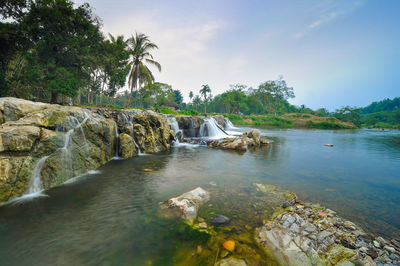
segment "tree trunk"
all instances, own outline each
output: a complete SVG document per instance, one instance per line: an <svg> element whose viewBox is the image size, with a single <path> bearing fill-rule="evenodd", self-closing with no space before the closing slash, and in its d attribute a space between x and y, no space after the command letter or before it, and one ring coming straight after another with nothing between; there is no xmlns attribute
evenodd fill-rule
<svg viewBox="0 0 400 266"><path fill-rule="evenodd" d="M57 104L58 103L58 99L59 93L57 92L51 92L51 98L50 103L55 104Z"/></svg>

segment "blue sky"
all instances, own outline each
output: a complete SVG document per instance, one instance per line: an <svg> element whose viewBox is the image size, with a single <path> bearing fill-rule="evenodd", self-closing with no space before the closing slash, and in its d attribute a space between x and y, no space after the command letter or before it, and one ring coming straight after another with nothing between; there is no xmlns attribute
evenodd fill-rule
<svg viewBox="0 0 400 266"><path fill-rule="evenodd" d="M144 33L161 48L154 52L154 56L163 66L162 73L154 73L158 81L167 83L182 91L187 102L189 90L197 94L203 84L209 84L214 96L230 88L229 84L239 83L254 87L267 80L277 79L280 74L294 90L296 97L289 102L298 105L304 104L312 109L325 107L332 111L345 105L358 106L365 106L373 101L400 96L400 1L396 0L375 1L361 0L332 1L284 0L270 1L240 0L235 1L215 0L192 1L184 0L148 0L144 1L122 0L92 0L88 1L102 19L105 32L129 36L136 31Z"/></svg>

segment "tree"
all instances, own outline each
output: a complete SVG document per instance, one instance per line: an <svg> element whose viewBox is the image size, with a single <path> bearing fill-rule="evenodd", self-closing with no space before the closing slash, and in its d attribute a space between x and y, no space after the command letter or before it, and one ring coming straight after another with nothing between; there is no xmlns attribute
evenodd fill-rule
<svg viewBox="0 0 400 266"><path fill-rule="evenodd" d="M137 90L144 86L152 84L155 80L153 74L145 63L156 67L161 72L161 65L157 61L153 60L153 56L149 52L154 49L158 49L158 46L150 41L148 36L144 34L140 33L136 33L136 35L131 37L128 41L129 46L130 62L130 70L128 78L129 86L132 95L135 88Z"/></svg>
<svg viewBox="0 0 400 266"><path fill-rule="evenodd" d="M258 89L254 92L259 98L264 108L267 112L272 113L276 115L279 104L283 101L294 97L293 88L287 86L285 81L281 75L278 80L272 81L267 81L259 85Z"/></svg>
<svg viewBox="0 0 400 266"><path fill-rule="evenodd" d="M202 89L200 90L200 94L203 96L204 100L204 113L206 113L207 97L207 95L211 93L211 90L208 84L204 85L202 85Z"/></svg>
<svg viewBox="0 0 400 266"><path fill-rule="evenodd" d="M56 103L60 94L71 97L76 95L87 79L87 74L84 67L86 64L86 56L93 52L93 48L102 40L102 35L100 32L100 21L93 13L91 8L88 4L84 4L75 8L73 2L66 0L39 0L30 2L29 10L24 17L20 19L21 29L32 46L25 53L25 62L24 67L36 73L35 79L29 80L29 86L49 90L51 94L51 102Z"/></svg>
<svg viewBox="0 0 400 266"><path fill-rule="evenodd" d="M202 104L202 101L199 95L196 95L193 99L193 103L192 103L195 109L198 110L200 105Z"/></svg>
<svg viewBox="0 0 400 266"><path fill-rule="evenodd" d="M189 97L192 102L192 98L194 97L193 91L190 91L189 93Z"/></svg>
<svg viewBox="0 0 400 266"><path fill-rule="evenodd" d="M345 122L351 122L355 124L356 126L360 126L360 119L359 110L361 109L354 107L346 106L339 109L337 109L334 114L335 117Z"/></svg>
<svg viewBox="0 0 400 266"><path fill-rule="evenodd" d="M183 101L183 97L181 91L177 90L174 90L175 97L175 101L177 105L181 105Z"/></svg>

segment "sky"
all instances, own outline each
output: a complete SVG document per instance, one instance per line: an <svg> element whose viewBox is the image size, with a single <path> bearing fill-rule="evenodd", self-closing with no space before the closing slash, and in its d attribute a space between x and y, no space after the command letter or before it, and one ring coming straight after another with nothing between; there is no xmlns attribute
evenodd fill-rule
<svg viewBox="0 0 400 266"><path fill-rule="evenodd" d="M324 107L331 111L347 105L361 107L382 99L400 97L400 0L273 0L204 0L200 1L182 0L95 0L83 1L77 0L77 4L87 2L93 7L95 12L103 20L103 31L115 35L122 34L129 37L137 31L145 34L160 48L153 52L154 59L162 64L162 72L152 69L157 81L167 83L182 91L185 101L189 101L188 95L191 90L198 95L202 84L209 84L214 96L228 90L230 84L244 84L255 88L264 81L277 79L281 75L294 90L296 97L289 102L296 105L304 104L313 109Z"/></svg>

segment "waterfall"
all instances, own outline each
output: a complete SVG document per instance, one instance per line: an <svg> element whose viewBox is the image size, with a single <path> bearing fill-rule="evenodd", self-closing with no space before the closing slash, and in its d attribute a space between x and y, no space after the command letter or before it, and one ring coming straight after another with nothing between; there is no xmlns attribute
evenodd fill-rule
<svg viewBox="0 0 400 266"><path fill-rule="evenodd" d="M119 137L118 126L116 122L114 120L115 133L116 141L115 150L115 154L113 158L113 159L117 159L121 158L119 156Z"/></svg>
<svg viewBox="0 0 400 266"><path fill-rule="evenodd" d="M71 135L74 131L74 130L79 128L82 135L84 139L84 144L86 147L86 138L82 126L91 116L85 112L85 116L83 120L79 123L78 119L72 116L69 117L72 125L72 128L67 131L64 136L64 140L63 147L54 151L56 152L61 149L62 153L62 157L61 160L63 165L63 169L67 171L72 169L72 159L70 153L69 146L71 139ZM27 193L28 194L39 192L42 190L41 173L42 168L46 160L50 155L41 158L36 165L34 169L32 177L31 177Z"/></svg>
<svg viewBox="0 0 400 266"><path fill-rule="evenodd" d="M176 137L176 139L175 143L178 144L179 144L179 140L182 136L183 138L183 133L181 129L180 130L179 125L175 117L171 116L169 116L168 118L167 116L168 123L170 126L173 131L174 129L174 133Z"/></svg>
<svg viewBox="0 0 400 266"><path fill-rule="evenodd" d="M29 194L39 192L42 190L41 173L42 168L46 160L49 156L43 156L38 162L34 169L33 176L31 177L29 187L27 193Z"/></svg>
<svg viewBox="0 0 400 266"><path fill-rule="evenodd" d="M233 129L237 129L229 119L230 118L225 118L225 123L224 125L225 129L229 130Z"/></svg>
<svg viewBox="0 0 400 266"><path fill-rule="evenodd" d="M219 139L224 138L230 136L224 132L218 125L216 120L214 118L210 117L206 117L202 120L204 120L203 124L200 127L199 133L199 137L204 137L212 139Z"/></svg>

